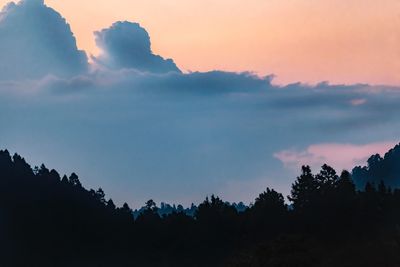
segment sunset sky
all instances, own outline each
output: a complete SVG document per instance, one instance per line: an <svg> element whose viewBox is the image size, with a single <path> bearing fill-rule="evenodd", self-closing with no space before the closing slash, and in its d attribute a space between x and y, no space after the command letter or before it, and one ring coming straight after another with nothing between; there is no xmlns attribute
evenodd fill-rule
<svg viewBox="0 0 400 267"><path fill-rule="evenodd" d="M267 185L287 194L302 164L309 164L315 171L326 162L340 171L364 164L370 155L377 153L383 154L400 141L400 0L333 1L327 0L222 0L186 1L80 0L24 0L6 6L0 14L0 126L0 148L19 153L35 166L42 163L63 173L77 172L86 187L100 187L119 204L125 201L136 208L149 199L186 204L202 201L207 195L215 193L230 201L252 201ZM8 2L0 0L2 6Z"/></svg>
<svg viewBox="0 0 400 267"><path fill-rule="evenodd" d="M273 74L277 76L274 82L282 84L299 81L313 83L324 81L336 83L345 83L400 84L400 1L396 0L340 0L336 1L330 0L248 0L206 0L202 1L188 0L183 1L155 0L149 1L139 0L67 0L45 0L46 4L60 12L69 22L76 37L79 48L86 50L90 55L99 53L94 41L93 32L109 26L117 20L127 20L140 23L150 33L154 52L173 59L183 71L204 71L216 69L234 71L253 71L261 75ZM10 1L1 0L2 5Z"/></svg>

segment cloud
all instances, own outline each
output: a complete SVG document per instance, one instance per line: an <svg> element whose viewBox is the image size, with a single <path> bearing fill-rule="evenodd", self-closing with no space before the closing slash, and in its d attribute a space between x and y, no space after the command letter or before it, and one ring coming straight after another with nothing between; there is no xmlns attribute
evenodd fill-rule
<svg viewBox="0 0 400 267"><path fill-rule="evenodd" d="M350 102L353 106L357 106L365 104L367 101L368 100L361 98L356 99L351 100L351 102Z"/></svg>
<svg viewBox="0 0 400 267"><path fill-rule="evenodd" d="M241 185L251 183L245 188L250 200L264 189L261 185L265 180L265 185L287 191L296 174L301 164L310 164L317 168L326 162L339 169L352 167L363 161L371 154L385 149L392 144L381 140L396 140L400 135L399 108L400 92L397 88L377 87L365 85L303 85L276 86L271 83L271 77L259 77L249 73L236 73L215 71L203 73L150 73L129 69L117 70L101 70L71 78L48 76L37 81L0 83L0 123L8 126L1 129L0 138L4 147L22 154L37 164L44 162L62 172L78 172L87 186L103 186L117 202L127 200L135 206L149 198L166 201L199 201L208 194L228 192L223 195L233 201ZM362 105L352 105L351 100L361 98L368 100ZM291 169L284 169L281 164L277 164L277 158L285 163ZM303 150L288 150L287 147L307 147Z"/></svg>
<svg viewBox="0 0 400 267"><path fill-rule="evenodd" d="M309 165L317 170L325 163L332 166L338 171L345 169L347 170L351 170L356 166L364 164L371 155L378 154L385 154L387 151L395 146L398 142L392 141L387 142L380 142L361 145L349 144L322 144L312 145L301 151L295 150L284 150L274 154L276 158L283 162L286 167L299 171L302 165Z"/></svg>
<svg viewBox="0 0 400 267"><path fill-rule="evenodd" d="M109 28L95 32L96 43L103 53L98 57L93 57L94 61L98 64L111 69L130 69L130 68L142 71L155 73L176 72L181 72L175 64L172 59L165 59L158 55L153 54L151 47L150 37L147 31L138 24L139 23L123 22L116 22Z"/></svg>
<svg viewBox="0 0 400 267"><path fill-rule="evenodd" d="M232 201L244 185L251 181L245 189L252 199L267 186L283 189L286 184L288 189L294 175L277 163L277 158L290 166L305 164L319 165L328 162L339 168L348 168L388 145L381 140L394 140L400 136L400 105L400 89L396 87L372 86L364 84L334 85L325 82L315 85L298 83L281 86L273 85L271 76L261 77L249 72L238 73L218 71L181 73L172 60L166 60L152 53L149 34L136 23L121 22L96 33L97 42L103 53L93 61L101 67L87 73L86 57L76 49L75 41L69 27L59 14L44 5L42 1L27 0L16 4L9 4L0 15L0 36L4 42L0 44L1 68L6 71L0 73L0 124L7 126L0 129L0 140L3 147L22 154L35 164L45 163L61 172L78 172L86 186L103 186L115 200L141 203L150 198L172 202L200 200L208 194L228 191L226 196ZM306 150L287 150L288 147L306 147Z"/></svg>
<svg viewBox="0 0 400 267"><path fill-rule="evenodd" d="M24 0L16 4L12 2L6 5L0 13L0 80L35 79L51 74L63 77L68 77L85 72L87 68L87 59L85 53L77 49L76 42L69 26L59 13L48 7L40 0Z"/></svg>

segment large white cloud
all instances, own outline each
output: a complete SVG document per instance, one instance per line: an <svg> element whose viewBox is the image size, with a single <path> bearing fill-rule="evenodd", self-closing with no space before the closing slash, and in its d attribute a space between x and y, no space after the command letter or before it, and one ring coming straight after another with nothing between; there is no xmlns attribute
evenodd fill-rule
<svg viewBox="0 0 400 267"><path fill-rule="evenodd" d="M16 4L12 2L6 5L0 13L0 80L35 79L51 74L63 77L67 77L83 73L87 68L87 58L84 52L77 50L76 41L69 26L61 15L52 9L46 6L42 0L24 0Z"/></svg>
<svg viewBox="0 0 400 267"><path fill-rule="evenodd" d="M109 28L96 32L95 33L97 46L102 49L102 54L98 57L93 57L94 61L101 65L105 66L112 69L117 69L130 68L142 71L158 73L172 72L181 72L175 64L172 59L165 59L158 55L153 54L151 47L150 37L146 30L137 23L126 22L116 22Z"/></svg>

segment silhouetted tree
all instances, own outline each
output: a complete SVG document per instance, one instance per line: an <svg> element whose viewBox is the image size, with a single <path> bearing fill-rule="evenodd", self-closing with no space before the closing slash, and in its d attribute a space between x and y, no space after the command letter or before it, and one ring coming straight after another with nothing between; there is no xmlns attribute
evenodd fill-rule
<svg viewBox="0 0 400 267"><path fill-rule="evenodd" d="M72 173L69 178L69 181L72 186L81 187L82 187L81 182L79 180L78 176L74 173Z"/></svg>
<svg viewBox="0 0 400 267"><path fill-rule="evenodd" d="M155 202L151 199L149 200L145 203L145 205L146 209L151 211L155 211L157 210L157 206Z"/></svg>
<svg viewBox="0 0 400 267"><path fill-rule="evenodd" d="M110 199L108 200L106 205L109 210L113 211L117 208L116 207L112 199Z"/></svg>
<svg viewBox="0 0 400 267"><path fill-rule="evenodd" d="M318 189L320 194L322 195L326 194L335 187L337 182L339 178L334 169L326 164L324 164L321 168L321 169L320 173L315 176L316 181L318 184Z"/></svg>
<svg viewBox="0 0 400 267"><path fill-rule="evenodd" d="M96 191L95 195L98 201L103 204L106 204L105 195L104 191L100 188Z"/></svg>
<svg viewBox="0 0 400 267"><path fill-rule="evenodd" d="M297 211L301 212L312 207L315 202L317 196L319 185L309 166L303 166L301 175L297 178L295 182L292 186L291 194L288 198L293 204L293 208Z"/></svg>
<svg viewBox="0 0 400 267"><path fill-rule="evenodd" d="M254 232L259 239L261 238L270 237L280 233L286 226L287 215L288 211L283 195L268 187L266 190L257 197L254 204L248 212L249 216L248 225L250 228L249 232ZM255 233L253 229L258 229Z"/></svg>
<svg viewBox="0 0 400 267"><path fill-rule="evenodd" d="M345 170L341 174L340 178L337 182L337 190L339 194L339 198L342 199L344 198L349 200L347 201L352 201L356 194L356 190L355 185L353 181L349 172Z"/></svg>

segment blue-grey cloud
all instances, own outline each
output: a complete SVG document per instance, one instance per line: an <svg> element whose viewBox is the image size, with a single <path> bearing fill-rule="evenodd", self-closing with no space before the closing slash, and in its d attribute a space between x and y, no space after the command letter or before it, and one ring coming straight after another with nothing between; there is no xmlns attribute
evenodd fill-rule
<svg viewBox="0 0 400 267"><path fill-rule="evenodd" d="M400 135L399 106L394 104L400 102L400 89L381 86L357 85L303 85L277 86L272 84L270 77L258 77L248 73L211 72L182 74L174 73L158 74L129 70L100 70L90 74L69 78L48 77L37 81L0 84L0 123L7 126L0 131L3 146L23 154L37 163L45 162L63 171L76 171L81 174L83 182L89 186L102 186L118 201L127 200L135 206L151 197L159 200L191 202L201 200L205 195L217 192L231 200L235 200L235 185L250 183L249 189L256 188L252 196L249 192L247 202L255 195L261 181L287 193L295 174L273 156L280 151L302 151L312 145L328 143L360 145L390 140L395 141Z"/></svg>
<svg viewBox="0 0 400 267"><path fill-rule="evenodd" d="M0 14L0 80L33 79L40 78L46 75L51 74L63 77L68 77L85 72L87 68L87 58L84 52L77 50L76 41L69 26L61 15L52 9L46 6L42 0L23 0L16 4L13 1L4 7Z"/></svg>
<svg viewBox="0 0 400 267"><path fill-rule="evenodd" d="M157 73L174 72L180 72L180 71L172 59L165 59L158 55L156 55L152 52L149 33L137 23L126 22L116 22L109 28L95 32L97 46L102 49L103 54L98 57L92 57L99 64L111 69L136 69L142 71Z"/></svg>

